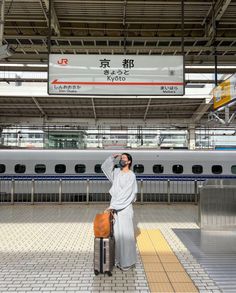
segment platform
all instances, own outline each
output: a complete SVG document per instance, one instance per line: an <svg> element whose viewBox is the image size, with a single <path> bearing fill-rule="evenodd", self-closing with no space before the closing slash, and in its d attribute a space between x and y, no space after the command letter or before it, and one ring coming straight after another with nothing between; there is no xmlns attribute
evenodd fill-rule
<svg viewBox="0 0 236 293"><path fill-rule="evenodd" d="M95 214L100 211L104 210L106 206L102 204L76 205L41 205L26 205L0 206L0 292L138 292L142 293L153 292L223 292L214 280L214 274L208 272L208 268L199 260L187 243L185 247L184 243L189 236L182 237L184 231L200 232L197 223L197 206L189 204L163 205L135 205L135 220L137 228L137 241L138 261L136 267L128 272L121 272L118 268L114 269L112 277L100 275L94 277L93 268L93 230L92 221Z"/></svg>

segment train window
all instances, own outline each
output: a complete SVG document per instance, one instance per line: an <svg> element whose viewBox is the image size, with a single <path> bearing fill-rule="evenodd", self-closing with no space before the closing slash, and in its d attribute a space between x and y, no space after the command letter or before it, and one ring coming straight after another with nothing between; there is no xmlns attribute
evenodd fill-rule
<svg viewBox="0 0 236 293"><path fill-rule="evenodd" d="M85 173L86 169L86 166L83 164L79 164L75 165L75 172L78 173Z"/></svg>
<svg viewBox="0 0 236 293"><path fill-rule="evenodd" d="M63 164L59 164L55 165L55 172L58 173L65 173L66 171L66 166Z"/></svg>
<svg viewBox="0 0 236 293"><path fill-rule="evenodd" d="M134 173L143 173L144 171L144 166L141 164L138 164L134 165L133 169Z"/></svg>
<svg viewBox="0 0 236 293"><path fill-rule="evenodd" d="M200 165L193 165L192 168L192 173L197 174L202 174L203 172L203 167Z"/></svg>
<svg viewBox="0 0 236 293"><path fill-rule="evenodd" d="M221 174L222 172L222 166L220 165L213 165L212 168L212 173L215 174Z"/></svg>
<svg viewBox="0 0 236 293"><path fill-rule="evenodd" d="M26 166L21 164L16 164L15 167L15 173L25 173L26 169Z"/></svg>
<svg viewBox="0 0 236 293"><path fill-rule="evenodd" d="M178 174L184 173L183 172L183 166L181 165L173 165L172 168L173 173Z"/></svg>
<svg viewBox="0 0 236 293"><path fill-rule="evenodd" d="M103 173L102 169L101 168L101 164L96 164L94 168L95 173Z"/></svg>
<svg viewBox="0 0 236 293"><path fill-rule="evenodd" d="M35 173L45 173L46 171L46 165L42 164L38 164L36 165L35 166Z"/></svg>
<svg viewBox="0 0 236 293"><path fill-rule="evenodd" d="M5 173L6 167L4 164L0 164L0 173Z"/></svg>
<svg viewBox="0 0 236 293"><path fill-rule="evenodd" d="M234 166L231 166L231 172L232 174L236 174L236 165L232 165Z"/></svg>
<svg viewBox="0 0 236 293"><path fill-rule="evenodd" d="M159 174L164 172L164 166L162 165L153 165L153 173L159 173Z"/></svg>

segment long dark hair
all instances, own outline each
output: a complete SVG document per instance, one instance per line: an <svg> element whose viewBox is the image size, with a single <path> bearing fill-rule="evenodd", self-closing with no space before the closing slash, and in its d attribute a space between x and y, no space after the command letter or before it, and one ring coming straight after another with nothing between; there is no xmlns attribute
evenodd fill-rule
<svg viewBox="0 0 236 293"><path fill-rule="evenodd" d="M131 169L132 163L133 159L132 161L132 156L130 154L126 153L123 153L121 154L127 156L128 160L129 161L130 161L129 165L129 169Z"/></svg>

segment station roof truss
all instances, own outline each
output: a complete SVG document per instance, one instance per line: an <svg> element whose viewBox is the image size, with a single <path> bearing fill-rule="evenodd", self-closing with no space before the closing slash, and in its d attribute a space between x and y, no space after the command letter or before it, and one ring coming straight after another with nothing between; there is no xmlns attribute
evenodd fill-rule
<svg viewBox="0 0 236 293"><path fill-rule="evenodd" d="M206 102L204 98L171 98L167 99L157 98L143 98L139 99L131 98L86 98L80 98L46 97L8 97L0 96L0 117L26 117L44 117L49 119L56 118L92 118L96 120L105 118L112 119L137 119L144 121L151 119L164 119L168 120L173 119L192 119L198 122L209 110L212 105Z"/></svg>
<svg viewBox="0 0 236 293"><path fill-rule="evenodd" d="M181 1L169 0L165 1L155 0L111 0L106 1L100 0L54 0L52 8L52 53L87 54L116 54L173 55L181 54L181 36L182 32ZM184 23L185 52L187 64L213 63L214 47L215 46L220 63L232 64L233 59L235 63L236 45L236 0L216 0L213 8L213 0L197 1L184 1L185 12ZM6 0L5 9L5 20L4 43L15 46L16 53L8 60L32 62L39 61L47 61L47 48L49 0ZM213 19L217 21L217 33L215 33Z"/></svg>

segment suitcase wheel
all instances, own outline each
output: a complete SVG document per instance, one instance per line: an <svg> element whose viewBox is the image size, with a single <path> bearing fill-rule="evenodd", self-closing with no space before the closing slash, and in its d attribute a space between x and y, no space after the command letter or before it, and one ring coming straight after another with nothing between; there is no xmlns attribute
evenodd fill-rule
<svg viewBox="0 0 236 293"><path fill-rule="evenodd" d="M99 271L98 270L94 270L94 274L97 275L99 274Z"/></svg>
<svg viewBox="0 0 236 293"><path fill-rule="evenodd" d="M112 275L113 274L109 271L108 270L107 274L110 278Z"/></svg>

